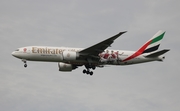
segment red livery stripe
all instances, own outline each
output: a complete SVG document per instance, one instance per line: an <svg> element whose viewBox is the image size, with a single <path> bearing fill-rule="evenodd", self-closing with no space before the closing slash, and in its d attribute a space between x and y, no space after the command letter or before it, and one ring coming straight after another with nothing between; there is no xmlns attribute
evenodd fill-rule
<svg viewBox="0 0 180 111"><path fill-rule="evenodd" d="M124 62L130 60L142 54L147 47L152 41L151 39L150 41L149 41L144 45L137 51L133 54L127 58L122 61Z"/></svg>

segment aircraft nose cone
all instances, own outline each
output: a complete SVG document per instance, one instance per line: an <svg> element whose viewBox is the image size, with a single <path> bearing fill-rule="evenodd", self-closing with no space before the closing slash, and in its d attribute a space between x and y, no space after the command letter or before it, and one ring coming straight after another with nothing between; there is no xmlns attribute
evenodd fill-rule
<svg viewBox="0 0 180 111"><path fill-rule="evenodd" d="M17 57L17 55L14 51L10 54L12 54L12 56Z"/></svg>
<svg viewBox="0 0 180 111"><path fill-rule="evenodd" d="M15 54L15 52L10 53L12 54L13 57Z"/></svg>

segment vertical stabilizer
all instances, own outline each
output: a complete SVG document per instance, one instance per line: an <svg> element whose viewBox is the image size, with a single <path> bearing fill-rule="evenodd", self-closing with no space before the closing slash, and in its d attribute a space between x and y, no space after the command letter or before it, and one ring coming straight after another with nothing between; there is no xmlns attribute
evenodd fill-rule
<svg viewBox="0 0 180 111"><path fill-rule="evenodd" d="M159 31L147 42L145 42L147 43L142 46L146 46L145 51L144 49L143 53L149 53L155 51L159 48L161 41L163 38L165 33L166 32L161 30Z"/></svg>

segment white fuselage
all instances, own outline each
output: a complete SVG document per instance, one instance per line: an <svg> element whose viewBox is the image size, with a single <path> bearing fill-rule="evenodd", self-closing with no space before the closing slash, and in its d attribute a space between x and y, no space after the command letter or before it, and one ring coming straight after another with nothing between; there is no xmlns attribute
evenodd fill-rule
<svg viewBox="0 0 180 111"><path fill-rule="evenodd" d="M115 35L96 44L86 48L79 48L59 47L38 46L31 46L19 48L15 51L12 52L12 55L20 59L24 62L24 67L27 67L27 61L33 61L52 62L56 62L58 63L59 71L65 71L69 72L81 66L85 66L86 69L83 70L83 73L93 75L93 71L89 69L95 70L97 66L98 67L103 67L106 65L126 65L135 64L153 61L161 61L165 58L163 54L169 51L169 49L165 49L163 50L157 51L159 47L161 41L165 33L164 31L159 31L149 40L136 51L115 50L107 49L115 40L123 34L127 32L128 31L123 31L125 32L119 32L119 33Z"/></svg>
<svg viewBox="0 0 180 111"><path fill-rule="evenodd" d="M89 62L89 61L82 59L71 58L69 57L73 57L68 53L65 56L64 52L72 52L75 53L80 51L84 49L82 48L74 48L60 47L56 47L38 46L27 46L29 47L24 47L20 48L12 53L12 55L20 59L24 60L35 61L54 62L62 62L66 63L79 65L83 65ZM104 53L99 54L100 60L98 61L92 60L90 61L92 64L101 65L125 65L141 63L145 62L156 61L162 61L163 58L159 57L153 58L149 58L145 57L147 54L148 53L142 54L129 60L125 61L123 61L136 52L132 51L114 50L110 50L108 49L103 52ZM68 56L70 59L66 59Z"/></svg>

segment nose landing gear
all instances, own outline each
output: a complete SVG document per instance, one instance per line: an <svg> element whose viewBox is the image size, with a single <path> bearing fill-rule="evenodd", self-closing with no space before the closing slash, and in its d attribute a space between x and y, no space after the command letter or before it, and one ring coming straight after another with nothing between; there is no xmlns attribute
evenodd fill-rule
<svg viewBox="0 0 180 111"><path fill-rule="evenodd" d="M24 64L25 69L27 66L27 64Z"/></svg>
<svg viewBox="0 0 180 111"><path fill-rule="evenodd" d="M22 60L23 63L24 61L24 66L26 69L27 65L27 61L26 60Z"/></svg>

